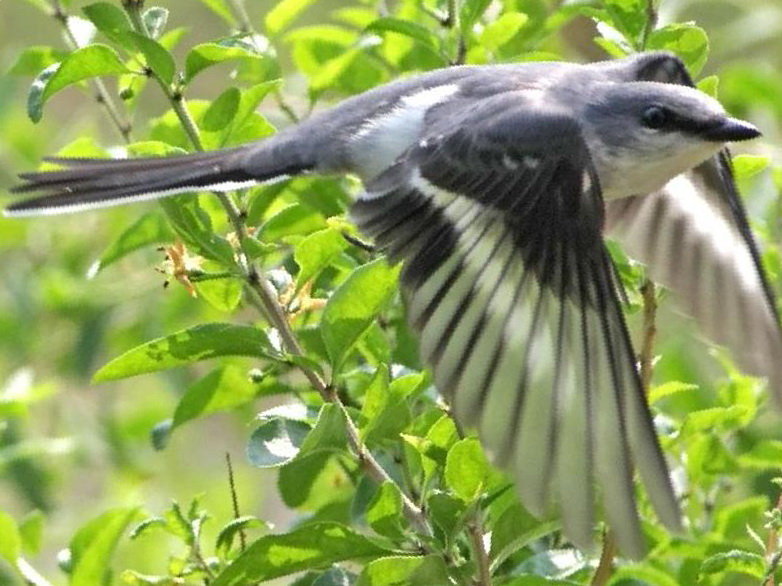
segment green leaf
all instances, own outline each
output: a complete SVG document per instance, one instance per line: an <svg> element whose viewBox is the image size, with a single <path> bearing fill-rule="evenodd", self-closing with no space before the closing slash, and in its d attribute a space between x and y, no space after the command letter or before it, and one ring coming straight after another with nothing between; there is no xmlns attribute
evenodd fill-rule
<svg viewBox="0 0 782 586"><path fill-rule="evenodd" d="M719 81L719 77L715 75L711 75L700 80L697 84L697 88L701 91L714 98L717 99L718 95Z"/></svg>
<svg viewBox="0 0 782 586"><path fill-rule="evenodd" d="M442 557L438 555L431 555L427 556L393 556L380 558L372 561L366 566L359 576L355 586L406 586L443 585L452 583Z"/></svg>
<svg viewBox="0 0 782 586"><path fill-rule="evenodd" d="M19 531L22 541L23 548L27 553L36 554L40 551L43 537L44 526L46 518L43 512L39 510L33 510L22 518L19 523ZM0 534L3 534L0 529Z"/></svg>
<svg viewBox="0 0 782 586"><path fill-rule="evenodd" d="M300 444L300 448L294 459L282 467L278 479L278 487L284 502L291 508L306 506L313 511L320 505L339 499L343 491L334 489L341 485L345 486L344 471L332 458L333 454L343 452L346 448L346 430L344 416L341 409L336 404L324 404L320 411L315 425ZM328 488L328 494L318 494L317 486L324 483Z"/></svg>
<svg viewBox="0 0 782 586"><path fill-rule="evenodd" d="M37 75L43 70L56 63L58 63L67 57L68 52L47 46L33 46L27 48L20 52L14 63L9 70L8 73L12 75Z"/></svg>
<svg viewBox="0 0 782 586"><path fill-rule="evenodd" d="M232 123L238 111L241 98L241 93L237 87L229 87L213 101L202 117L200 128L209 132L215 132L223 130Z"/></svg>
<svg viewBox="0 0 782 586"><path fill-rule="evenodd" d="M350 245L339 230L329 227L328 228L309 234L297 245L294 251L294 258L300 269L297 278L297 289L299 289L310 280L315 278L323 269L327 267Z"/></svg>
<svg viewBox="0 0 782 586"><path fill-rule="evenodd" d="M455 443L448 453L445 469L445 479L447 485L453 493L466 502L472 502L480 496L489 473L489 467L481 446L476 438L466 438Z"/></svg>
<svg viewBox="0 0 782 586"><path fill-rule="evenodd" d="M243 516L234 519L224 526L220 531L216 540L215 550L218 555L222 558L227 558L237 534L246 530L256 528L271 528L268 523L256 517L250 516Z"/></svg>
<svg viewBox="0 0 782 586"><path fill-rule="evenodd" d="M744 154L735 156L732 161L732 166L736 179L740 181L748 179L766 169L770 163L770 157L763 155L748 155Z"/></svg>
<svg viewBox="0 0 782 586"><path fill-rule="evenodd" d="M501 513L499 517L492 525L491 555L493 568L498 567L506 560L517 551L529 545L529 544L561 529L561 523L557 521L541 522L536 519L515 501Z"/></svg>
<svg viewBox="0 0 782 586"><path fill-rule="evenodd" d="M287 236L309 234L327 227L326 221L320 214L308 206L300 204L293 204L279 211L266 221L259 229L257 235L259 239L270 241L277 241Z"/></svg>
<svg viewBox="0 0 782 586"><path fill-rule="evenodd" d="M347 432L343 413L337 404L327 403L320 410L315 425L304 441L301 447L301 456L303 456L322 451L336 452L345 449Z"/></svg>
<svg viewBox="0 0 782 586"><path fill-rule="evenodd" d="M136 47L131 35L129 33L133 33L133 27L126 13L116 5L108 2L97 2L83 7L83 12L99 31L116 44L130 51L135 51Z"/></svg>
<svg viewBox="0 0 782 586"><path fill-rule="evenodd" d="M746 407L739 405L735 405L730 407L717 407L693 411L687 414L682 425L682 432L688 435L699 434L705 431L724 430L732 430L740 428L747 411Z"/></svg>
<svg viewBox="0 0 782 586"><path fill-rule="evenodd" d="M159 201L159 205L163 208L171 225L186 245L200 255L223 264L227 267L232 267L234 263L234 251L230 243L224 238L216 233L213 229L210 217L204 210L196 198L180 196L165 198Z"/></svg>
<svg viewBox="0 0 782 586"><path fill-rule="evenodd" d="M149 34L152 39L159 39L164 31L168 21L169 12L167 9L160 7L152 7L145 11L142 17L145 26Z"/></svg>
<svg viewBox="0 0 782 586"><path fill-rule="evenodd" d="M459 23L463 32L467 32L471 31L473 26L481 17L491 3L491 0L465 0L461 3L460 14L460 19Z"/></svg>
<svg viewBox="0 0 782 586"><path fill-rule="evenodd" d="M0 541L0 556L10 564L15 567L17 561L21 554L22 544L22 539L17 525L14 519L7 513L0 511Z"/></svg>
<svg viewBox="0 0 782 586"><path fill-rule="evenodd" d="M646 0L606 0L604 4L606 13L610 16L612 25L618 30L630 41L633 46L637 46L637 42L646 25L647 19L647 15Z"/></svg>
<svg viewBox="0 0 782 586"><path fill-rule="evenodd" d="M699 583L701 577L726 572L731 572L747 574L761 580L765 575L765 561L761 555L750 552L739 550L731 550L731 551L715 554L705 559L701 565L699 573Z"/></svg>
<svg viewBox="0 0 782 586"><path fill-rule="evenodd" d="M168 85L172 84L176 70L176 65L172 56L166 48L153 39L141 34L130 32L129 34L137 48L143 55L147 65L158 78Z"/></svg>
<svg viewBox="0 0 782 586"><path fill-rule="evenodd" d="M214 13L226 22L233 27L236 25L236 20L234 17L231 9L225 0L199 0Z"/></svg>
<svg viewBox="0 0 782 586"><path fill-rule="evenodd" d="M621 566L616 568L613 574L610 584L617 586L644 586L648 585L659 586L681 586L682 582L678 578L678 576L673 576L667 572L657 568L653 567L649 564L633 564L629 566ZM552 582L546 582L545 585L549 586Z"/></svg>
<svg viewBox="0 0 782 586"><path fill-rule="evenodd" d="M401 539L404 534L401 522L404 518L402 506L402 496L397 485L387 481L379 487L366 512L366 519L370 526L379 534L394 539Z"/></svg>
<svg viewBox="0 0 782 586"><path fill-rule="evenodd" d="M209 323L182 330L174 334L142 344L109 362L94 375L93 382L104 382L177 367L195 362L223 356L246 356L267 358L274 351L265 333L261 330L254 327L220 323Z"/></svg>
<svg viewBox="0 0 782 586"><path fill-rule="evenodd" d="M288 26L298 15L309 7L315 0L281 0L266 14L265 21L265 25L266 29L271 36L275 36Z"/></svg>
<svg viewBox="0 0 782 586"><path fill-rule="evenodd" d="M279 472L277 485L278 491L285 505L293 509L307 506L307 510L317 510L319 504L325 504L324 501L331 502L338 497L334 482L328 482L325 488L326 492L319 494L315 487L324 477L328 477L333 472L334 461L330 453L322 451L303 457L296 458L282 467ZM340 473L344 474L344 470L339 469ZM312 499L319 502L311 503Z"/></svg>
<svg viewBox="0 0 782 586"><path fill-rule="evenodd" d="M61 63L55 74L50 78L41 98L44 103L55 94L68 86L90 78L107 75L118 75L128 73L129 71L112 47L100 44L93 44L70 53Z"/></svg>
<svg viewBox="0 0 782 586"><path fill-rule="evenodd" d="M173 418L173 427L175 428L189 421L215 413L234 409L253 400L257 393L257 387L249 380L246 370L234 365L226 364L214 370L189 387L178 403Z"/></svg>
<svg viewBox="0 0 782 586"><path fill-rule="evenodd" d="M151 212L141 216L120 234L106 249L101 256L90 269L89 275L93 276L107 267L140 248L171 242L174 238L174 234L160 212Z"/></svg>
<svg viewBox="0 0 782 586"><path fill-rule="evenodd" d="M217 278L197 281L195 285L198 294L212 306L220 311L228 313L233 312L239 304L242 298L243 286L240 278L228 277Z"/></svg>
<svg viewBox="0 0 782 586"><path fill-rule="evenodd" d="M697 385L678 381L670 381L654 387L649 391L648 400L651 405L665 398L681 393L699 389Z"/></svg>
<svg viewBox="0 0 782 586"><path fill-rule="evenodd" d="M267 58L259 54L246 45L241 45L231 44L228 40L222 43L215 43L211 42L197 45L190 50L186 58L185 65L185 79L189 82L197 75L204 70L210 67L227 61L247 59L260 60Z"/></svg>
<svg viewBox="0 0 782 586"><path fill-rule="evenodd" d="M41 72L32 84L28 97L28 115L35 123L40 120L44 104L56 93L69 86L87 79L107 75L118 75L128 73L128 69L123 63L116 52L109 46L98 44L92 44L69 54L61 63L52 65Z"/></svg>
<svg viewBox="0 0 782 586"><path fill-rule="evenodd" d="M399 267L389 267L384 259L379 259L360 267L353 271L346 281L339 286L329 299L323 312L321 327L323 339L333 366L338 368L361 335L381 310L396 289Z"/></svg>
<svg viewBox="0 0 782 586"><path fill-rule="evenodd" d="M388 552L363 536L346 527L336 523L314 523L285 534L264 536L253 543L233 561L211 582L211 586L239 586L288 575L305 570L327 566L334 563L347 560L361 560L382 555Z"/></svg>
<svg viewBox="0 0 782 586"><path fill-rule="evenodd" d="M764 513L769 507L768 499L764 496L756 496L734 503L721 505L715 512L714 525L714 531L722 540L735 540L743 538L746 534L746 529L748 525L762 522Z"/></svg>
<svg viewBox="0 0 782 586"><path fill-rule="evenodd" d="M738 457L739 463L744 467L761 470L777 470L782 468L782 441L776 440L762 440L753 446L749 451L742 454Z"/></svg>
<svg viewBox="0 0 782 586"><path fill-rule="evenodd" d="M408 425L412 417L407 399L411 389L404 384L410 380L396 379L389 385L388 380L388 368L384 365L380 365L377 370L366 391L361 413L364 424L361 428L361 437L368 444L372 445L385 438L396 439L399 435ZM423 377L419 377L415 381L420 382Z"/></svg>
<svg viewBox="0 0 782 586"><path fill-rule="evenodd" d="M490 50L496 52L513 38L528 21L529 17L526 14L518 12L508 12L486 25L480 37L481 44Z"/></svg>
<svg viewBox="0 0 782 586"><path fill-rule="evenodd" d="M429 495L427 502L427 509L432 520L443 532L447 536L453 536L463 521L466 508L465 504L461 500L441 491L432 491ZM495 538L492 535L492 544Z"/></svg>
<svg viewBox="0 0 782 586"><path fill-rule="evenodd" d="M298 455L305 438L310 430L309 425L300 421L276 417L264 421L251 435L247 448L247 457L251 464L259 468L279 467L291 461Z"/></svg>
<svg viewBox="0 0 782 586"><path fill-rule="evenodd" d="M319 576L310 586L354 586L355 582L355 575L338 566L333 566L327 571ZM298 586L297 583L291 586Z"/></svg>
<svg viewBox="0 0 782 586"><path fill-rule="evenodd" d="M709 40L705 31L701 28L692 24L681 24L677 23L668 25L651 33L647 46L648 50L668 50L678 55L684 62L693 77L697 77L705 64L709 53Z"/></svg>
<svg viewBox="0 0 782 586"><path fill-rule="evenodd" d="M101 514L82 527L75 535L71 542L70 549L73 570L69 584L73 586L92 586L105 583L111 557L123 532L138 516L138 508L116 508Z"/></svg>
<svg viewBox="0 0 782 586"><path fill-rule="evenodd" d="M406 36L415 40L432 49L438 49L438 42L436 37L429 28L416 23L412 21L391 17L382 17L372 22L365 28L365 32L369 33L392 32Z"/></svg>

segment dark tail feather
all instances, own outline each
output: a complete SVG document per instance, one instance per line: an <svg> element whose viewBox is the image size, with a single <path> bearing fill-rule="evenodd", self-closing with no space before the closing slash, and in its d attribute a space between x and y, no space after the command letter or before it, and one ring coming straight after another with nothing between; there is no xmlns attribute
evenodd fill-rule
<svg viewBox="0 0 782 586"><path fill-rule="evenodd" d="M53 157L46 160L66 167L63 169L19 174L24 183L10 189L13 194L37 194L37 196L11 205L3 212L7 216L53 215L110 206L137 201L153 199L182 192L203 190L226 191L250 186L306 171L308 166L287 161L275 165L271 155L263 169L249 168L246 164L250 154L253 161L257 161L262 153L255 152L261 145L168 157L151 157L135 159L74 159Z"/></svg>

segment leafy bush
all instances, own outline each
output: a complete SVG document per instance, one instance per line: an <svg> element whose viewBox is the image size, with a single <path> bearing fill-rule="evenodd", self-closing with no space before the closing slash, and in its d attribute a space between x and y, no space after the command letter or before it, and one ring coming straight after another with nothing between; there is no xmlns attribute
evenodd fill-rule
<svg viewBox="0 0 782 586"><path fill-rule="evenodd" d="M282 577L300 586L433 584L566 585L777 584L781 489L771 481L782 460L778 420L766 416L764 384L738 373L719 352L720 380L703 376L704 352L693 351L674 325L656 321L656 304L665 305L665 292L645 285L643 270L614 250L640 333L663 330L657 348L646 347L646 368L659 353L649 398L658 416L662 441L684 492L687 533L672 536L660 527L640 494L650 555L642 564L615 559L614 544L606 533L600 552L579 553L561 538L557 519L535 519L522 508L507 477L488 463L477 440L454 425L418 357L415 339L407 327L397 288L398 269L359 241L344 212L358 186L351 178L305 178L225 196L178 196L147 206L52 221L1 222L7 281L0 316L1 366L33 365L8 376L0 400L0 468L5 473L10 513L0 513L1 583L48 585L53 545L68 543L57 558L65 582L75 585L108 583L246 585ZM709 42L705 30L686 22L658 26L656 2L637 0L567 3L538 0L358 2L329 10L308 0L281 0L261 18L250 18L241 0L201 0L222 33L203 42L187 11L193 2L157 8L136 0L90 3L79 10L59 0L28 0L59 23L67 43L20 49L9 73L33 78L26 110L45 138L56 134L46 112L79 87L94 119L111 127L113 136L98 140L87 122L58 156L105 156L119 148L135 156L219 148L262 138L327 103L413 72L455 64L591 56L596 45L613 57L647 49L668 49L680 55L696 77L708 62ZM229 452L234 445L224 427L237 428L246 441L246 459L233 458L237 478L213 465L194 474L232 484L210 507L185 475L167 487L140 483L159 455L141 454L144 434L176 460L198 469L200 450L213 443ZM782 172L761 156L737 157L736 171L756 217L767 266L778 283ZM765 74L760 64L731 65L723 76L723 100L735 113L759 112L778 126L780 75ZM96 448L109 452L99 510L75 506L91 520L59 519L53 493L68 482L87 495L94 493L87 475ZM241 514L264 475L255 469L276 469L276 496L293 513L278 530L260 516ZM89 439L79 429L90 404L77 389L91 372L96 383L148 376L123 382L116 391L130 400L98 398ZM36 160L48 147L16 129L6 140L16 162ZM149 268L160 245L166 260L157 268L176 290L155 294ZM213 435L209 417L220 412L236 413ZM80 274L100 242L108 242L83 282ZM709 76L698 85L716 95L717 77ZM149 495L160 493L190 504L164 504ZM51 418L53 435L34 423ZM119 355L96 369L105 351Z"/></svg>

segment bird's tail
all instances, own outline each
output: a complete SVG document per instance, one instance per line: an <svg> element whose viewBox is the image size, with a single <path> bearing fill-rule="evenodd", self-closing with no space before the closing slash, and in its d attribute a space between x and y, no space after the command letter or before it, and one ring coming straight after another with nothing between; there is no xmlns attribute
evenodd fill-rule
<svg viewBox="0 0 782 586"><path fill-rule="evenodd" d="M14 217L61 214L157 198L178 193L203 190L227 191L285 178L309 170L313 164L298 157L290 144L270 140L263 143L216 151L165 157L150 157L134 159L51 158L46 160L64 168L53 170L24 173L20 175L22 183L12 188L11 192L17 194L35 194L35 197L12 204L3 211L6 216Z"/></svg>

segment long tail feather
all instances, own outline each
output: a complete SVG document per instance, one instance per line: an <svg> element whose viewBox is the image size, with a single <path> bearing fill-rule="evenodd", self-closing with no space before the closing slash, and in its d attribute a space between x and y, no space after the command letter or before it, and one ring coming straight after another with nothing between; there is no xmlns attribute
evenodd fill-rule
<svg viewBox="0 0 782 586"><path fill-rule="evenodd" d="M37 194L35 197L12 204L3 213L11 217L61 214L157 198L178 193L202 190L226 191L284 178L310 169L296 158L274 157L276 151L257 145L170 157L150 157L135 159L99 159L51 157L47 161L63 166L63 169L22 173L19 177L24 182L10 190L17 194ZM269 154L262 168L247 164L248 160L257 161L264 158L265 150Z"/></svg>

